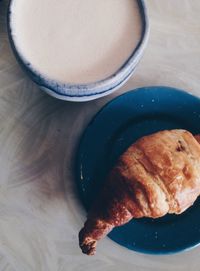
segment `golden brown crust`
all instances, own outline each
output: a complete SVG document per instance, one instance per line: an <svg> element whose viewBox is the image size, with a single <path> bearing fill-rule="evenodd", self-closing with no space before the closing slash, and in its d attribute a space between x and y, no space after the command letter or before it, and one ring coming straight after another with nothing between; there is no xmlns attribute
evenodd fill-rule
<svg viewBox="0 0 200 271"><path fill-rule="evenodd" d="M134 144L122 155L121 159L128 164L130 159L134 156L135 149L138 149L142 152L139 158L139 162L144 165L147 174L151 173L151 182L157 183L161 190L153 188L153 193L149 192L149 200L153 202L158 197L157 201L161 200L163 196L161 192L162 190L165 194L165 199L168 204L168 212L173 213L180 213L190 206L194 201L200 192L200 146L194 138L191 133L184 130L174 130L172 131L163 131L143 138L139 140ZM166 206L160 201L157 205L157 210L153 209L152 217L156 217L156 212L164 214ZM138 180L141 173L141 169L136 171L134 167L134 177ZM145 176L144 186L147 186L147 176ZM132 170L131 174L133 174Z"/></svg>
<svg viewBox="0 0 200 271"><path fill-rule="evenodd" d="M116 226L123 225L133 218L146 217L151 217L153 218L160 217L168 213L174 213L179 214L192 205L200 193L200 143L200 135L194 138L192 134L184 130L172 130L170 131L162 131L142 138L128 148L126 152L120 157L118 162L109 175L103 190L89 214L84 227L81 231L79 237L81 247L84 253L89 254L94 254L96 245L96 241L103 237Z"/></svg>

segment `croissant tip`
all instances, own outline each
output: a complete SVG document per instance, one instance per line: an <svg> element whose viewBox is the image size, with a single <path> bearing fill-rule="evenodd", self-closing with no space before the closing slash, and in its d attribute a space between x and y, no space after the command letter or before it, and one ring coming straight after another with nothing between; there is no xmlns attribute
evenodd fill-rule
<svg viewBox="0 0 200 271"><path fill-rule="evenodd" d="M79 245L83 253L88 255L91 256L95 255L96 251L96 247L97 241L90 237L84 234L84 229L82 229L79 234Z"/></svg>
<svg viewBox="0 0 200 271"><path fill-rule="evenodd" d="M92 241L86 244L83 244L80 246L83 253L88 255L91 256L95 255L96 251L96 241Z"/></svg>

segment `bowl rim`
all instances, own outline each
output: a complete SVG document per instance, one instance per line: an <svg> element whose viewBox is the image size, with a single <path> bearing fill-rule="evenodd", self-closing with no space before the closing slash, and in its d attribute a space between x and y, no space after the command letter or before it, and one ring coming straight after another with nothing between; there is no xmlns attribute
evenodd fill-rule
<svg viewBox="0 0 200 271"><path fill-rule="evenodd" d="M15 0L9 0L9 4L7 14L7 25L9 42L15 56L17 60L21 67L38 86L49 94L55 97L63 100L80 101L92 100L100 97L105 96L113 92L120 87L129 79L142 56L143 52L146 47L148 41L150 28L147 10L145 0L136 0L138 5L142 23L142 30L140 39L137 45L130 56L118 70L111 75L104 79L95 82L82 84L62 83L58 81L50 79L43 75L39 72L33 68L29 62L18 49L15 43L15 39L12 30L12 6Z"/></svg>

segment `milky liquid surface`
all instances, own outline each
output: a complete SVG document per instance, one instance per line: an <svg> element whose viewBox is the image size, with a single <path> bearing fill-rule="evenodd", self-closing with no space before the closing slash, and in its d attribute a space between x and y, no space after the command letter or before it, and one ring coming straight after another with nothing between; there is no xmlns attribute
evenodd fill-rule
<svg viewBox="0 0 200 271"><path fill-rule="evenodd" d="M11 8L12 15L11 20L12 33L16 47L22 56L31 64L32 68L44 76L62 83L89 83L104 79L116 72L124 63L136 47L141 37L141 20L137 0L36 0L13 0Z"/></svg>

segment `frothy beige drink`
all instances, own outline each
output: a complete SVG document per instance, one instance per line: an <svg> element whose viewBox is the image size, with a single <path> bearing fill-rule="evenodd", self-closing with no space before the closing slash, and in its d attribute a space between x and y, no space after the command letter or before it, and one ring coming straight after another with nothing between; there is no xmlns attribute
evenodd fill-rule
<svg viewBox="0 0 200 271"><path fill-rule="evenodd" d="M12 34L14 39L15 45L20 53L31 65L37 71L48 78L64 83L85 83L94 82L108 77L118 70L124 63L131 54L139 42L141 35L141 20L139 12L139 8L136 0L13 0L11 7L12 16L11 21Z"/></svg>

